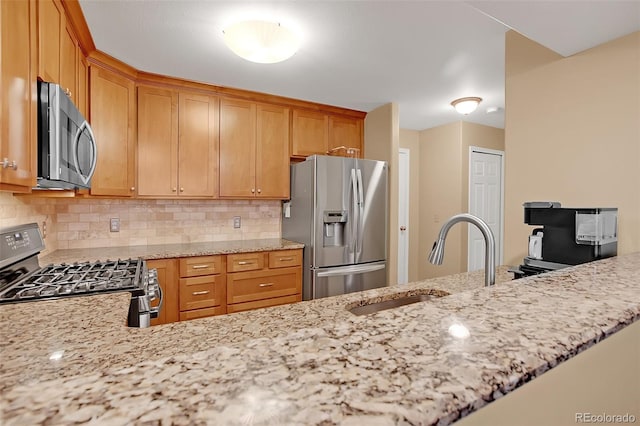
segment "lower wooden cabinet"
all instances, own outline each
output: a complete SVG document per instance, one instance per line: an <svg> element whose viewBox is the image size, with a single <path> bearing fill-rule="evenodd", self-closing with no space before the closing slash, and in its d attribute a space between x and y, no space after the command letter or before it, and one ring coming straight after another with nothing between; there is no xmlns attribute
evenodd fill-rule
<svg viewBox="0 0 640 426"><path fill-rule="evenodd" d="M179 297L180 320L193 319L213 315L226 313L226 256L220 255L200 256L180 259Z"/></svg>
<svg viewBox="0 0 640 426"><path fill-rule="evenodd" d="M164 324L179 321L179 296L177 259L161 259L159 260L147 260L147 267L150 269L155 268L158 273L158 281L163 293L163 305L160 311L158 318L150 320L152 325ZM151 306L157 306L158 301L154 301Z"/></svg>
<svg viewBox="0 0 640 426"><path fill-rule="evenodd" d="M159 317L151 321L152 325L188 320L298 302L302 300L302 249L205 256L198 256L175 259L147 260L148 268L157 268L159 282L163 292L164 302Z"/></svg>

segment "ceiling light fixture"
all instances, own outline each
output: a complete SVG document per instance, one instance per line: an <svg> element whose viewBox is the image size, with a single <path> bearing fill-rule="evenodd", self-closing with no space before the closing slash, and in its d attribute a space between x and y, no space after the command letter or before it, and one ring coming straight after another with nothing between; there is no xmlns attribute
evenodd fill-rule
<svg viewBox="0 0 640 426"><path fill-rule="evenodd" d="M249 20L235 23L229 26L223 30L225 44L236 54L241 57L252 62L261 63L275 63L283 61L293 56L299 47L300 41L298 36L290 29L276 22L257 20Z"/></svg>
<svg viewBox="0 0 640 426"><path fill-rule="evenodd" d="M474 111L482 100L482 98L478 97L466 97L460 98L455 100L450 103L456 110L459 114L467 115Z"/></svg>

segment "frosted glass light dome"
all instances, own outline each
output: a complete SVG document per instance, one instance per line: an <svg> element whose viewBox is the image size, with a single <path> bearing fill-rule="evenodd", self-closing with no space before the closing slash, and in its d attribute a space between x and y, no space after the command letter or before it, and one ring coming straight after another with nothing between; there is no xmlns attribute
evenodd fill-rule
<svg viewBox="0 0 640 426"><path fill-rule="evenodd" d="M479 104L482 100L482 98L476 97L467 97L463 98L457 99L451 102L451 104L456 110L459 114L467 115L476 110Z"/></svg>
<svg viewBox="0 0 640 426"><path fill-rule="evenodd" d="M258 63L275 63L283 61L294 55L298 49L300 44L299 37L290 29L285 27L279 23L259 20L248 20L235 23L229 26L223 30L225 44L237 55L247 60Z"/></svg>

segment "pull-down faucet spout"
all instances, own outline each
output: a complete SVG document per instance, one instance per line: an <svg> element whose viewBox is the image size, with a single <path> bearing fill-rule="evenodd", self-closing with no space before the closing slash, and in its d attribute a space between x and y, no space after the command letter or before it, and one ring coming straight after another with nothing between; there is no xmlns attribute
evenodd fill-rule
<svg viewBox="0 0 640 426"><path fill-rule="evenodd" d="M489 226L482 219L467 213L452 216L448 221L444 223L441 229L437 240L434 244L431 252L429 256L429 260L432 264L441 265L444 258L445 239L450 228L455 224L459 222L467 222L472 224L479 228L485 240L485 286L490 286L495 284L495 242L493 234Z"/></svg>

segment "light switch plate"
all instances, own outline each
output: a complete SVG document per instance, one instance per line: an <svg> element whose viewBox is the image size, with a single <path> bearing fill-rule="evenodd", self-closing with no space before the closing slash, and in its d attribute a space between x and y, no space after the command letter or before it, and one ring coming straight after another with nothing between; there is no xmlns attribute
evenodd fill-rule
<svg viewBox="0 0 640 426"><path fill-rule="evenodd" d="M110 221L110 232L119 232L120 230L120 219L118 218L111 218Z"/></svg>
<svg viewBox="0 0 640 426"><path fill-rule="evenodd" d="M233 228L241 228L241 217L239 216L234 216L233 219Z"/></svg>

